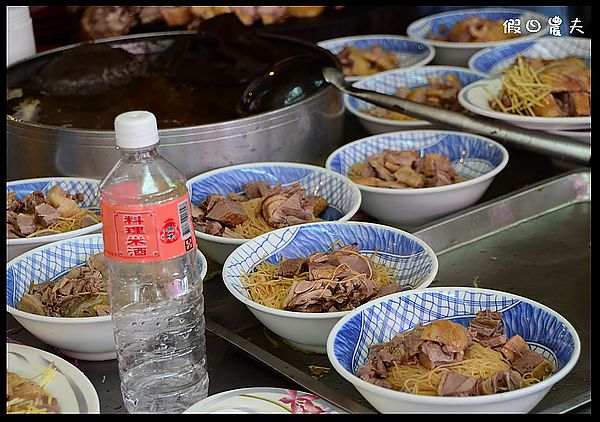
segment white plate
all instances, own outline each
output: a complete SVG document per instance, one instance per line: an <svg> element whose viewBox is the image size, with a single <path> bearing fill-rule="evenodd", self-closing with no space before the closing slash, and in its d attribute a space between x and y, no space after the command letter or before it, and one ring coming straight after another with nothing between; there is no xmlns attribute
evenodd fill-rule
<svg viewBox="0 0 600 422"><path fill-rule="evenodd" d="M183 413L233 413L254 414L258 413L289 414L327 414L348 413L313 394L295 390L270 387L252 387L226 391L208 397L193 405Z"/></svg>
<svg viewBox="0 0 600 422"><path fill-rule="evenodd" d="M539 117L515 115L493 110L489 104L493 97L486 90L495 95L500 91L502 84L500 77L493 79L476 81L463 88L459 93L458 98L460 104L466 109L476 114L504 121L524 128L549 131L587 129L591 127L591 116L579 117Z"/></svg>
<svg viewBox="0 0 600 422"><path fill-rule="evenodd" d="M44 388L48 393L57 399L61 413L100 413L100 406L97 393L91 381L78 369L70 363L59 357L45 351L28 346L11 343L7 343L7 370L25 378L30 379L41 373L52 364L58 369Z"/></svg>

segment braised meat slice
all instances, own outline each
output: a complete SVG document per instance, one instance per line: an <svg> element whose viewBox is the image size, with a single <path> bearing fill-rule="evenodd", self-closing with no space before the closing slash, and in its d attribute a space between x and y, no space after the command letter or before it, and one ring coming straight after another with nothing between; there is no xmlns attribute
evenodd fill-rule
<svg viewBox="0 0 600 422"><path fill-rule="evenodd" d="M492 394L519 389L525 386L524 380L519 372L512 370L508 370L506 371L499 371L492 376L480 382L478 388L478 393L481 395Z"/></svg>
<svg viewBox="0 0 600 422"><path fill-rule="evenodd" d="M462 397L478 395L478 390L479 378L460 374L456 372L448 371L444 371L438 386L437 392L438 396L443 396Z"/></svg>
<svg viewBox="0 0 600 422"><path fill-rule="evenodd" d="M292 277L300 273L303 266L307 260L303 258L295 258L291 259L287 259L282 261L276 266L275 273L276 276L288 277Z"/></svg>
<svg viewBox="0 0 600 422"><path fill-rule="evenodd" d="M542 355L532 350L528 350L519 358L513 362L513 368L523 376L528 373L532 374L535 378L542 379L551 373L553 369L553 365Z"/></svg>
<svg viewBox="0 0 600 422"><path fill-rule="evenodd" d="M206 218L217 221L223 225L230 227L235 227L243 223L248 218L245 212L243 205L237 201L223 200L214 204L206 215Z"/></svg>

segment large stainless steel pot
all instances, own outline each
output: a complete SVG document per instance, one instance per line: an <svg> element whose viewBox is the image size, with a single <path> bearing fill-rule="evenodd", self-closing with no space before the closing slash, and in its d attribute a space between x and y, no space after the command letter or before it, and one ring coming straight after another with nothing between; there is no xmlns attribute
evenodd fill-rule
<svg viewBox="0 0 600 422"><path fill-rule="evenodd" d="M344 107L339 92L332 86L327 86L316 94L298 103L275 111L219 123L180 128L159 130L160 140L159 152L188 177L216 168L234 164L264 161L290 161L322 165L327 155L339 146L342 140ZM39 124L24 123L7 116L7 180L57 175L102 178L108 173L118 158L118 152L115 148L114 131L82 130ZM115 45L137 54L163 51L176 37L190 35L187 31L158 34L148 34L120 37L98 41ZM80 45L78 44L42 53L7 68L7 84L9 88L28 78L50 58L59 52ZM276 35L265 36L304 44L313 48L317 47L302 41ZM331 54L320 49L322 54Z"/></svg>

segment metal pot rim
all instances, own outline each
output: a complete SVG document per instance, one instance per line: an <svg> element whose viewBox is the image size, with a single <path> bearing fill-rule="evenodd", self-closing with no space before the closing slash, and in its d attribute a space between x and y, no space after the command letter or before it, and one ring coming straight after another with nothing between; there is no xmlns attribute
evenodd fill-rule
<svg viewBox="0 0 600 422"><path fill-rule="evenodd" d="M241 126L245 126L263 121L272 121L276 119L286 118L298 108L302 108L312 101L316 101L335 87L329 85L302 101L274 110L257 114L252 116L244 117L208 124L175 128L159 129L159 133L166 137L187 132L208 132L221 130L225 128L231 129ZM36 60L42 57L47 56L88 44L101 44L169 37L175 37L195 34L195 31L165 31L149 33L120 36L72 44L40 53L12 64L7 68L7 72L17 65ZM40 130L71 133L86 136L111 137L115 130L107 130L76 128L67 128L48 124L25 122L15 118L11 115L6 114L7 125L13 125L24 126L23 129ZM337 57L327 50L314 44L295 38L274 34L263 33L258 35L301 44L319 50L324 54L331 58L337 68L341 70L341 65Z"/></svg>

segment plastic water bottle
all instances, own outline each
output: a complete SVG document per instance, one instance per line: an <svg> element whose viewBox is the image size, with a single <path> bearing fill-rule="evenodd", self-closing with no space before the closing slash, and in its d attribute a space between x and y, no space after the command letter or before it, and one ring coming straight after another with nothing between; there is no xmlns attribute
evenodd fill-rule
<svg viewBox="0 0 600 422"><path fill-rule="evenodd" d="M152 113L144 111L134 111L120 114L115 120L116 143L121 153L119 160L100 185L100 204L103 220L104 253L109 263L109 280L108 291L115 336L123 402L130 413L180 413L207 396L209 380L206 365L206 355L203 286L196 242L191 223L191 208L185 177L156 151L159 140L156 119Z"/></svg>

